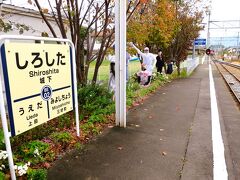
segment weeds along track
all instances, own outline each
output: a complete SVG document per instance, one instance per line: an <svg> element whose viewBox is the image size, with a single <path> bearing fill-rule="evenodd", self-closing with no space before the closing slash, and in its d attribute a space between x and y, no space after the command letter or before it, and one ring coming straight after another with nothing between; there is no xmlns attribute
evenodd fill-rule
<svg viewBox="0 0 240 180"><path fill-rule="evenodd" d="M239 103L240 103L240 65L237 65L225 62L215 60L214 62L220 72L224 78L226 82L235 96Z"/></svg>

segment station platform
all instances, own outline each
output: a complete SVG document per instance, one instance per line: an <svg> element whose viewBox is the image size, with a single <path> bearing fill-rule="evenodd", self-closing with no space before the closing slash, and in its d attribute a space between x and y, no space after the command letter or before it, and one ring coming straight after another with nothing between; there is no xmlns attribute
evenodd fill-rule
<svg viewBox="0 0 240 180"><path fill-rule="evenodd" d="M116 127L109 129L97 138L87 145L84 151L80 151L76 150L67 154L62 159L57 161L48 173L48 179L89 180L157 180L207 180L213 179L214 175L213 160L214 153L212 139L212 124L209 82L209 66L206 61L205 64L199 65L190 77L173 81L160 88L148 98L140 105L131 109L128 113L127 118L127 128L124 129ZM222 137L224 145L224 156L226 161L227 175L229 179L240 179L240 112L239 105L232 95L222 77L218 72L215 66L211 62L213 71ZM215 166L218 162L214 162Z"/></svg>

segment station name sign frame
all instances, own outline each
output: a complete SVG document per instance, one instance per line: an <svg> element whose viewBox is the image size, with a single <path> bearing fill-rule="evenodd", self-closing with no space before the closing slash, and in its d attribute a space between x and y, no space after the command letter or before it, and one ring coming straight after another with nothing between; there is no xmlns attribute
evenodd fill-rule
<svg viewBox="0 0 240 180"><path fill-rule="evenodd" d="M39 44L12 42L5 42L1 47L1 55L4 81L6 92L6 96L12 136L20 134L67 112L73 110L74 104L74 88L72 66L71 48L66 44Z"/></svg>
<svg viewBox="0 0 240 180"><path fill-rule="evenodd" d="M80 136L77 90L76 68L75 51L73 43L66 39L23 36L0 36L1 70L0 99L1 103L0 107L1 113L2 124L4 132L4 136L9 159L9 163L12 179L15 179L15 174L9 135L14 136L18 135L48 121L70 111L74 110L76 123L77 136ZM11 133L9 134L6 112L8 112L8 117L10 124Z"/></svg>

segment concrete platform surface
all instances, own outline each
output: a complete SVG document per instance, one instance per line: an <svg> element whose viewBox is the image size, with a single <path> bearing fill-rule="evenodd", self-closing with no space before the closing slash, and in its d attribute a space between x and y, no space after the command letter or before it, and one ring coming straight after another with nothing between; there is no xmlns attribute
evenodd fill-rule
<svg viewBox="0 0 240 180"><path fill-rule="evenodd" d="M211 131L211 113L209 91L208 64L203 64L198 67L191 77L183 79L176 80L162 87L153 94L140 105L130 110L127 116L127 128L124 129L116 127L108 130L85 147L84 151L75 150L56 162L52 168L48 171L48 179L59 180L63 179L74 180L123 180L127 179L132 180L176 180L180 179L193 180L204 180L213 179L213 165ZM217 82L216 86L220 91L216 91L219 96L223 97L218 104L223 104L227 101L228 108L222 105L220 109L222 114L220 115L223 135L226 148L226 155L230 179L240 179L239 166L240 160L240 156L239 152L240 144L236 138L236 136L240 137L239 110L232 97L218 72L214 68L214 76ZM234 107L236 112L224 112Z"/></svg>

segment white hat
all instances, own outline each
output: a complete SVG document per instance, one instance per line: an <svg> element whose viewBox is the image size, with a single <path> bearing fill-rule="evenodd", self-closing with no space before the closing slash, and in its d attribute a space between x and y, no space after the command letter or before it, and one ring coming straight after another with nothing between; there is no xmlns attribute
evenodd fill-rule
<svg viewBox="0 0 240 180"><path fill-rule="evenodd" d="M144 51L149 51L149 49L150 48L146 47L145 46Z"/></svg>

